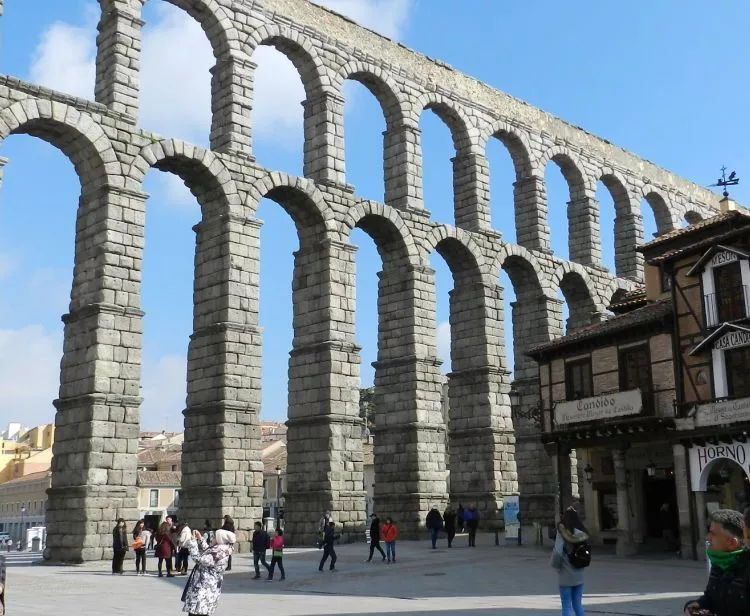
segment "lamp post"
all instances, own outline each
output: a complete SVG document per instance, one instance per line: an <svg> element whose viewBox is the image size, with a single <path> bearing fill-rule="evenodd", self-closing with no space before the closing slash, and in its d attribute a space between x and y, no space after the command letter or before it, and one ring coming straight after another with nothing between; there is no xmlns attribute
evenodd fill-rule
<svg viewBox="0 0 750 616"><path fill-rule="evenodd" d="M26 506L22 504L21 509L21 543L22 549L25 548L25 520Z"/></svg>
<svg viewBox="0 0 750 616"><path fill-rule="evenodd" d="M276 529L280 529L280 484L281 470L280 466L276 466L277 481L276 486Z"/></svg>

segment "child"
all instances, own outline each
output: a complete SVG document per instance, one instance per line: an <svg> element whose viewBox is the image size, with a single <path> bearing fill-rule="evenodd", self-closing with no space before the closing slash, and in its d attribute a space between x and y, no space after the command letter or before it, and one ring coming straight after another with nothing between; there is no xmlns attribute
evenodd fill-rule
<svg viewBox="0 0 750 616"><path fill-rule="evenodd" d="M393 522L391 517L387 517L385 523L381 528L381 537L386 545L387 562L390 564L391 562L396 563L395 550L395 544L398 534L397 528Z"/></svg>
<svg viewBox="0 0 750 616"><path fill-rule="evenodd" d="M285 578L285 573L283 565L283 551L284 545L283 534L283 530L279 528L276 531L275 535L271 540L272 557L269 570L267 581L272 581L276 564L278 565L281 576L279 581L283 581Z"/></svg>

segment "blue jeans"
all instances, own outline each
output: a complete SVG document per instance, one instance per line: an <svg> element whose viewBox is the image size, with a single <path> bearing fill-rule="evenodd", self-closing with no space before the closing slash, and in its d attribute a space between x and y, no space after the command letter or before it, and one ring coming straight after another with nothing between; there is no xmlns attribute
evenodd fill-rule
<svg viewBox="0 0 750 616"><path fill-rule="evenodd" d="M560 586L560 593L562 608L562 616L584 616L584 611L582 605L583 585L579 585L577 586Z"/></svg>
<svg viewBox="0 0 750 616"><path fill-rule="evenodd" d="M386 553L388 561L391 562L391 561L395 562L396 559L395 554L395 542L385 542L386 549Z"/></svg>
<svg viewBox="0 0 750 616"><path fill-rule="evenodd" d="M429 529L430 533L430 536L433 549L434 548L436 547L436 542L438 537L439 529L435 528L431 528Z"/></svg>

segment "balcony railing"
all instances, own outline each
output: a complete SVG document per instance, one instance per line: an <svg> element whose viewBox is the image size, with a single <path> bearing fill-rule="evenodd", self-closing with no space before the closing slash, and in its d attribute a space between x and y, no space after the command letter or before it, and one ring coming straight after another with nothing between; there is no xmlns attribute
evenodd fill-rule
<svg viewBox="0 0 750 616"><path fill-rule="evenodd" d="M722 290L716 293L704 294L704 304L706 323L706 327L715 327L725 322L746 318L750 312L748 308L750 304L748 300L748 290L747 286L743 285Z"/></svg>

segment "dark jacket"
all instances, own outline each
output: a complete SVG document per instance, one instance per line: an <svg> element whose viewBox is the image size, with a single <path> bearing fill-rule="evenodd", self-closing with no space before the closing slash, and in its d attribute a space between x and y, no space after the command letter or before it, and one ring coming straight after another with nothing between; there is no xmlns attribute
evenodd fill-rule
<svg viewBox="0 0 750 616"><path fill-rule="evenodd" d="M323 545L327 547L332 548L335 540L336 540L341 536L335 532L335 530L329 526L324 529Z"/></svg>
<svg viewBox="0 0 750 616"><path fill-rule="evenodd" d="M747 550L739 556L733 566L724 571L712 567L705 592L697 601L701 608L709 610L715 616L747 616L750 612L750 550Z"/></svg>
<svg viewBox="0 0 750 616"><path fill-rule="evenodd" d="M454 532L456 528L456 513L452 510L446 510L443 515L443 518L446 532Z"/></svg>
<svg viewBox="0 0 750 616"><path fill-rule="evenodd" d="M128 540L126 531L117 527L113 531L113 551L117 553L118 552L124 552L128 551Z"/></svg>
<svg viewBox="0 0 750 616"><path fill-rule="evenodd" d="M378 517L371 518L370 533L370 539L371 543L379 543L380 539L380 521Z"/></svg>
<svg viewBox="0 0 750 616"><path fill-rule="evenodd" d="M438 510L432 508L428 513L426 517L426 527L429 529L435 529L440 530L443 525L443 520Z"/></svg>
<svg viewBox="0 0 750 616"><path fill-rule="evenodd" d="M467 509L464 513L464 519L467 527L476 529L478 527L479 519L479 514L478 510L474 508L475 509Z"/></svg>
<svg viewBox="0 0 750 616"><path fill-rule="evenodd" d="M252 547L253 551L259 552L263 552L267 550L269 546L270 539L268 533L263 530L254 530L252 537Z"/></svg>

